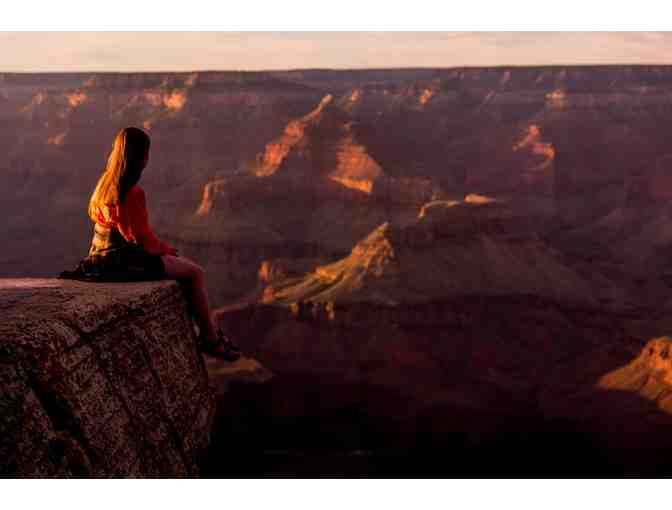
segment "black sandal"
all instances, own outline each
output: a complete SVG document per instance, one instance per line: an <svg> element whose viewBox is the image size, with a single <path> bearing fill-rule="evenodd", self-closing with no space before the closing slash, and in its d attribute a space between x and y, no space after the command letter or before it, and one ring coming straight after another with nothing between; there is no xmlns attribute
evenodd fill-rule
<svg viewBox="0 0 672 510"><path fill-rule="evenodd" d="M234 345L231 341L227 342L223 339L227 337L224 337L218 333L218 339L215 341L211 341L202 336L199 337L198 342L199 348L204 354L231 362L236 361L240 358L241 354L239 350L235 350L230 346Z"/></svg>
<svg viewBox="0 0 672 510"><path fill-rule="evenodd" d="M228 347L231 351L240 352L241 352L241 350L239 346L235 343L228 337L225 335L221 329L218 329L217 333L219 341L221 342Z"/></svg>

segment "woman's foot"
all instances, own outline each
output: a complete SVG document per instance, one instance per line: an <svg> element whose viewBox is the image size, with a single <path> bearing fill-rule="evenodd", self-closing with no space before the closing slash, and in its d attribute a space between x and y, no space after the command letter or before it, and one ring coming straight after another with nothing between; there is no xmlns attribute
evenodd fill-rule
<svg viewBox="0 0 672 510"><path fill-rule="evenodd" d="M228 347L231 351L240 352L241 350L239 346L235 343L227 336L225 335L221 329L218 329L217 332L218 340Z"/></svg>
<svg viewBox="0 0 672 510"><path fill-rule="evenodd" d="M241 356L240 351L232 348L233 343L228 343L223 339L227 337L220 336L218 331L218 338L215 340L206 339L205 337L199 337L198 342L200 348L203 353L227 361L232 362L238 360Z"/></svg>

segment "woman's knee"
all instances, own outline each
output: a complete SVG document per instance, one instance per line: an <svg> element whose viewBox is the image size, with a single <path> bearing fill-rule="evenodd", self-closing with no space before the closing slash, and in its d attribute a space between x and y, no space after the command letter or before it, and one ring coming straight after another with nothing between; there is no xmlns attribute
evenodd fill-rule
<svg viewBox="0 0 672 510"><path fill-rule="evenodd" d="M173 277L179 280L186 280L195 281L203 279L204 275L204 270L200 265L184 257L177 257L170 255L164 255L163 258L166 276Z"/></svg>
<svg viewBox="0 0 672 510"><path fill-rule="evenodd" d="M185 258L184 262L187 274L187 278L192 282L199 283L203 281L204 279L205 272L202 266L201 266L195 262Z"/></svg>

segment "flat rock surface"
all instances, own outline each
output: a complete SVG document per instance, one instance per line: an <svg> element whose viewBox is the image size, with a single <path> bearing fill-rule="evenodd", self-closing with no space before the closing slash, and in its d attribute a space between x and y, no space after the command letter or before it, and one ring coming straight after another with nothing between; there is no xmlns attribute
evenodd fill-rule
<svg viewBox="0 0 672 510"><path fill-rule="evenodd" d="M41 278L0 279L0 307L6 324L14 318L50 318L54 315L73 314L82 321L81 325L90 330L104 321L114 319L116 315L142 304L146 307L149 300L160 299L162 295L180 290L177 282L173 280L119 283L94 283L81 281ZM84 317L88 312L95 312L94 316Z"/></svg>

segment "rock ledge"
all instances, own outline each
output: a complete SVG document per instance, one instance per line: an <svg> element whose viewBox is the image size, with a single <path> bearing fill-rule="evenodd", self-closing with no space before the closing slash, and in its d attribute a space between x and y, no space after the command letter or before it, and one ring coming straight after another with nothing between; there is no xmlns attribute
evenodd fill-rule
<svg viewBox="0 0 672 510"><path fill-rule="evenodd" d="M209 444L215 402L203 361L196 349L194 331L179 284L173 280L127 283L92 283L66 280L65 279L0 279L0 309L3 319L0 325L0 475L24 477L192 477L198 475L200 461Z"/></svg>

